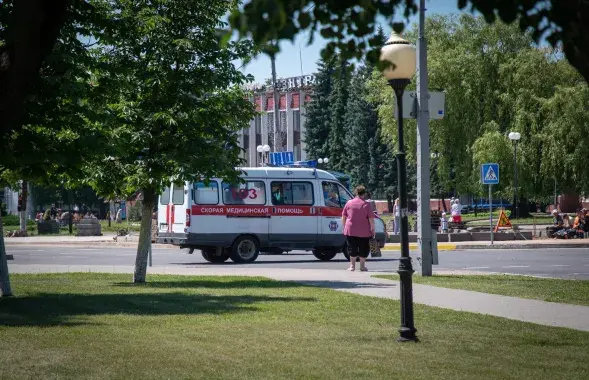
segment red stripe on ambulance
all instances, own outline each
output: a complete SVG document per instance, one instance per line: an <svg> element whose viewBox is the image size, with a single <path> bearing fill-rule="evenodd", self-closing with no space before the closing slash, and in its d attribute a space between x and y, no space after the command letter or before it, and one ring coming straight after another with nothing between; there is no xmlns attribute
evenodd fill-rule
<svg viewBox="0 0 589 380"><path fill-rule="evenodd" d="M279 216L341 216L341 209L310 206L220 206L210 206L192 205L192 215L225 216L244 216L246 217Z"/></svg>

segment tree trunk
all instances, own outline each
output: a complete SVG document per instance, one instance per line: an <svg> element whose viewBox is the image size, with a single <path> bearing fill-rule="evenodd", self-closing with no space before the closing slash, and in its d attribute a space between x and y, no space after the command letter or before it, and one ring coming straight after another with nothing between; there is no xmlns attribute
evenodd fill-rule
<svg viewBox="0 0 589 380"><path fill-rule="evenodd" d="M27 226L27 214L26 209L27 211L28 193L28 185L27 181L22 181L21 192L21 201L20 224L20 231L22 232L26 232Z"/></svg>
<svg viewBox="0 0 589 380"><path fill-rule="evenodd" d="M443 209L443 211L447 213L448 212L447 205L446 205L444 196L441 196L441 200Z"/></svg>
<svg viewBox="0 0 589 380"><path fill-rule="evenodd" d="M518 206L519 210L519 217L522 218L529 218L530 216L528 199L523 197L520 197Z"/></svg>
<svg viewBox="0 0 589 380"><path fill-rule="evenodd" d="M4 238L2 217L0 212L0 297L7 297L13 295L11 289L8 267L7 262L7 257L6 248L4 242Z"/></svg>
<svg viewBox="0 0 589 380"><path fill-rule="evenodd" d="M143 194L143 205L142 212L140 234L137 252L133 283L142 283L146 282L146 276L149 250L151 246L151 229L153 208L155 204L156 194L154 189L144 189Z"/></svg>

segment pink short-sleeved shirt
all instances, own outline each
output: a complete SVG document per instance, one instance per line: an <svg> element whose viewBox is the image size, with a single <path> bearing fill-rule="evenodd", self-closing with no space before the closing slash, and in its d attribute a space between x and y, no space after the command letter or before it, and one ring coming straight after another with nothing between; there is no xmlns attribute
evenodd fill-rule
<svg viewBox="0 0 589 380"><path fill-rule="evenodd" d="M357 197L347 202L341 215L347 218L344 228L344 235L348 236L363 237L372 237L369 220L370 219L374 218L374 214L369 203Z"/></svg>

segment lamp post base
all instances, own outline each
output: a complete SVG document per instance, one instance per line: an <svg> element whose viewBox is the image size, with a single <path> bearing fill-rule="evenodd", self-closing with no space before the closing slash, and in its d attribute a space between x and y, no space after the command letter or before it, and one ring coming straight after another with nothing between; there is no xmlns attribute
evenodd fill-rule
<svg viewBox="0 0 589 380"><path fill-rule="evenodd" d="M416 335L416 330L414 327L413 329L407 328L400 328L399 331L400 335L397 339L397 342L402 342L400 343L407 342L419 342L419 340Z"/></svg>
<svg viewBox="0 0 589 380"><path fill-rule="evenodd" d="M417 331L414 325L413 295L412 284L412 276L414 272L410 257L401 257L399 260L399 267L397 272L400 278L400 289L401 297L400 301L401 305L401 325L398 331L400 335L397 341L400 342L417 342L418 340L416 333Z"/></svg>

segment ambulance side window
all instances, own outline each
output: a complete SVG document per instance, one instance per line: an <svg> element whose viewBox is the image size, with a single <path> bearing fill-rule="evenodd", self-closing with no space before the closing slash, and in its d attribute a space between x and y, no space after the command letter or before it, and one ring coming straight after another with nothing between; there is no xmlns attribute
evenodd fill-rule
<svg viewBox="0 0 589 380"><path fill-rule="evenodd" d="M332 182L322 182L322 188L324 199L325 205L328 207L342 208L343 206L340 201L339 191L337 185Z"/></svg>
<svg viewBox="0 0 589 380"><path fill-rule="evenodd" d="M280 182L271 182L271 197L273 205L288 205L311 206L314 204L313 190L313 186L311 182L300 182L280 181Z"/></svg>
<svg viewBox="0 0 589 380"><path fill-rule="evenodd" d="M217 205L219 202L218 183L214 181L211 181L208 186L204 182L199 182L194 184L193 200L195 204L202 205Z"/></svg>
<svg viewBox="0 0 589 380"><path fill-rule="evenodd" d="M172 199L172 203L175 205L180 205L184 204L184 186L182 185L175 185L173 186Z"/></svg>
<svg viewBox="0 0 589 380"><path fill-rule="evenodd" d="M266 205L265 183L262 181L247 181L244 183L235 185L224 182L222 183L223 199L223 203L226 205Z"/></svg>
<svg viewBox="0 0 589 380"><path fill-rule="evenodd" d="M168 205L170 201L170 188L168 185L164 190L160 197L160 204L163 205Z"/></svg>
<svg viewBox="0 0 589 380"><path fill-rule="evenodd" d="M342 208L343 208L348 201L352 199L352 197L344 187L340 185L337 185L339 192L340 204Z"/></svg>

